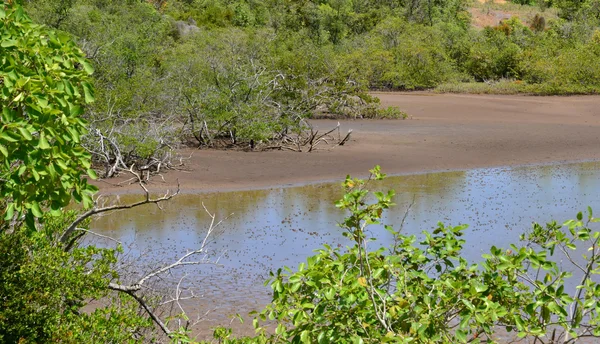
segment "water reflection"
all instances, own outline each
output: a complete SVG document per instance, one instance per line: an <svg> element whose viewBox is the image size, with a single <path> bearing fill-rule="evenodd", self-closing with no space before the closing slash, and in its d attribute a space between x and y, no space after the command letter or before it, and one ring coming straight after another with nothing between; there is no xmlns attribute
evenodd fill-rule
<svg viewBox="0 0 600 344"><path fill-rule="evenodd" d="M270 271L284 265L295 267L323 243L342 246L347 244L336 224L345 215L332 204L342 195L340 183L299 187L179 196L164 206L162 211L154 206L148 206L127 212L114 213L96 220L93 224L94 229L123 241L130 254L149 266L161 261L168 261L198 246L204 237L205 229L210 219L203 209L202 203L221 218L233 213L213 239L211 247L221 258L222 267L199 266L187 279L201 288L207 297L204 306L221 308L221 315L258 309L269 300L269 291L262 283ZM396 206L387 213L384 220L386 224L395 225L399 224L408 206L413 205L403 229L404 233L417 233L434 228L438 221L453 225L470 223L466 236L465 258L476 261L492 245L505 247L517 241L520 234L529 229L533 221L543 222L555 219L562 221L574 217L576 213L589 205L600 210L600 181L599 162L563 165L488 169L391 177L372 187L385 190L392 188L397 191ZM389 239L383 230L373 227L372 232L384 243ZM122 202L134 201L136 196L120 196Z"/></svg>

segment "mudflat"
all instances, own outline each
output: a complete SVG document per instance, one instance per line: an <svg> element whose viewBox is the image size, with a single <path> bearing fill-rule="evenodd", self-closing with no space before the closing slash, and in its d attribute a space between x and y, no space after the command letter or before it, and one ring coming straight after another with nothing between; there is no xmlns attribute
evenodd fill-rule
<svg viewBox="0 0 600 344"><path fill-rule="evenodd" d="M333 148L328 147L309 153L300 153L288 151L272 151L252 152L186 149L180 152L182 156L191 156L182 171L169 171L164 174L164 182L159 176L153 179L150 187L154 190L172 188L179 181L183 192L222 191L273 187L342 179L348 174L355 176L366 176L368 170L378 163L387 174L401 174L543 163L600 160L600 96L545 97L437 94L424 93L373 93L381 99L382 106L396 106L410 115L408 120L353 120L341 121L342 134L352 128L351 140L344 145ZM116 180L96 182L104 192L133 192L137 187L115 187ZM313 124L322 131L336 126L337 120L313 120Z"/></svg>

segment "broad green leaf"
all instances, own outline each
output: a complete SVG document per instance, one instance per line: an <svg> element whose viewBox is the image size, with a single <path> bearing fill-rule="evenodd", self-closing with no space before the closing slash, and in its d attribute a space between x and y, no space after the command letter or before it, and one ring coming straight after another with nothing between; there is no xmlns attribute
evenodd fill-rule
<svg viewBox="0 0 600 344"><path fill-rule="evenodd" d="M95 101L94 92L93 88L92 87L89 83L85 82L82 82L82 86L84 91L84 96L86 104L87 103L91 103Z"/></svg>
<svg viewBox="0 0 600 344"><path fill-rule="evenodd" d="M5 140L5 141L13 143L18 141L18 140L14 138L7 132L0 132L0 139Z"/></svg>
<svg viewBox="0 0 600 344"><path fill-rule="evenodd" d="M481 293L487 290L488 290L488 286L487 286L483 284L478 282L474 282L473 285L477 293Z"/></svg>
<svg viewBox="0 0 600 344"><path fill-rule="evenodd" d="M66 164L62 159L57 159L53 162L56 162L54 163L64 171L62 172L66 172L69 168Z"/></svg>
<svg viewBox="0 0 600 344"><path fill-rule="evenodd" d="M8 205L4 219L7 221L11 220L13 217L15 208L15 204L13 203L9 203Z"/></svg>
<svg viewBox="0 0 600 344"><path fill-rule="evenodd" d="M20 92L13 100L14 103L17 103L21 101L24 97L24 93L22 92Z"/></svg>
<svg viewBox="0 0 600 344"><path fill-rule="evenodd" d="M309 335L310 335L309 331L305 330L303 331L302 331L300 335L300 339L302 343L310 343L310 339Z"/></svg>
<svg viewBox="0 0 600 344"><path fill-rule="evenodd" d="M464 343L465 342L467 341L467 336L465 332L459 329L455 332L456 337L459 341Z"/></svg>
<svg viewBox="0 0 600 344"><path fill-rule="evenodd" d="M459 325L461 330L467 327L470 319L471 319L471 315L470 314L466 314L461 318L460 325Z"/></svg>
<svg viewBox="0 0 600 344"><path fill-rule="evenodd" d="M34 201L31 204L31 210L34 216L38 218L40 218L44 215L43 214L40 207L38 202Z"/></svg>
<svg viewBox="0 0 600 344"><path fill-rule="evenodd" d="M90 75L94 73L94 69L93 67L87 59L84 59L81 61L85 71Z"/></svg>
<svg viewBox="0 0 600 344"><path fill-rule="evenodd" d="M38 181L40 180L40 176L37 170L35 169L33 169L31 170L32 174L33 175L35 180Z"/></svg>
<svg viewBox="0 0 600 344"><path fill-rule="evenodd" d="M83 194L82 196L83 204L84 208L88 209L92 207L93 205L94 204L91 196L87 194Z"/></svg>
<svg viewBox="0 0 600 344"><path fill-rule="evenodd" d="M0 43L0 47L5 48L11 47L17 45L17 41L15 40L4 40Z"/></svg>
<svg viewBox="0 0 600 344"><path fill-rule="evenodd" d="M18 129L21 134L25 140L32 140L32 136L30 132L26 129L22 127L18 127Z"/></svg>
<svg viewBox="0 0 600 344"><path fill-rule="evenodd" d="M97 175L95 171L96 170L91 169L87 169L87 173L90 178L95 180L98 179Z"/></svg>
<svg viewBox="0 0 600 344"><path fill-rule="evenodd" d="M358 336L353 336L352 339L352 343L355 344L364 344L364 342L362 338Z"/></svg>
<svg viewBox="0 0 600 344"><path fill-rule="evenodd" d="M40 135L38 146L38 148L43 149L49 149L50 147L49 143L48 142L45 137L45 134L42 132Z"/></svg>

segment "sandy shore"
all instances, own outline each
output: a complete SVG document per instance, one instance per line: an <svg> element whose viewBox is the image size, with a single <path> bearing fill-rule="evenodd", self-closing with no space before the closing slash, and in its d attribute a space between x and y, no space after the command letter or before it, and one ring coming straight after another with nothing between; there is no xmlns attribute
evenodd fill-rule
<svg viewBox="0 0 600 344"><path fill-rule="evenodd" d="M164 174L165 182L156 177L150 185L153 190L172 188L178 179L183 192L194 192L264 188L343 179L347 174L365 176L368 170L378 163L387 174L398 174L557 162L600 160L600 96L547 97L470 95L440 95L428 93L376 93L384 106L396 106L410 114L411 120L359 120L342 122L342 130L353 129L352 139L345 146L309 153L298 153L286 151L248 152L205 150L185 150L180 153L185 156L192 155L185 165L186 171L172 171ZM113 187L114 180L97 182L103 191L108 193L131 192L138 189L134 187ZM337 121L320 120L312 122L322 129L334 127Z"/></svg>

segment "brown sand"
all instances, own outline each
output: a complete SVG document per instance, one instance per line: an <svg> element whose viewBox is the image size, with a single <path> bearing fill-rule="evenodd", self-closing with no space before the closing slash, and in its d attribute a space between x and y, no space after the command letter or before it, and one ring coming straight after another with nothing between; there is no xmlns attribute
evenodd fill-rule
<svg viewBox="0 0 600 344"><path fill-rule="evenodd" d="M454 95L423 93L376 93L384 106L398 106L413 118L405 120L368 120L342 121L343 132L350 128L354 130L351 140L345 146L309 153L298 153L286 151L252 152L206 150L184 150L181 155L193 155L185 167L190 171L172 171L165 174L165 183L155 177L150 188L156 190L172 187L178 178L183 192L194 192L261 188L323 181L340 180L347 174L365 176L368 170L378 163L387 174L397 174L530 164L600 159L600 96L555 97ZM105 193L133 192L137 187L112 187L112 181L98 183ZM319 128L332 128L338 121L320 120L312 122Z"/></svg>

